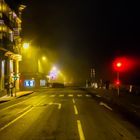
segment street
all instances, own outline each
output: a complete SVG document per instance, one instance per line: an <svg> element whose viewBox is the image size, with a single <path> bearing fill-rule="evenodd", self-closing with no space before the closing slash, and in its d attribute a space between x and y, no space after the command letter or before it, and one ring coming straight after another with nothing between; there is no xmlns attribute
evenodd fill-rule
<svg viewBox="0 0 140 140"><path fill-rule="evenodd" d="M39 90L29 95L21 97L11 101L0 104L0 140L136 140L140 139L140 130L135 126L126 120L122 115L117 113L113 108L109 107L106 103L99 101L95 100L91 95L77 88L56 88L52 89L45 89Z"/></svg>

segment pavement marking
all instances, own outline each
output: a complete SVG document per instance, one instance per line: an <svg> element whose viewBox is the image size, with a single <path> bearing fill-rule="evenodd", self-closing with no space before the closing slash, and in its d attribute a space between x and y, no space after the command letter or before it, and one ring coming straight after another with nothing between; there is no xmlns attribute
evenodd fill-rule
<svg viewBox="0 0 140 140"><path fill-rule="evenodd" d="M85 138L82 127L80 120L77 120L78 131L79 133L80 140L85 140Z"/></svg>
<svg viewBox="0 0 140 140"><path fill-rule="evenodd" d="M140 105L131 104L131 106L135 107L136 108L140 108Z"/></svg>
<svg viewBox="0 0 140 140"><path fill-rule="evenodd" d="M74 109L75 115L78 115L78 111L76 105L74 105Z"/></svg>
<svg viewBox="0 0 140 140"><path fill-rule="evenodd" d="M112 111L112 108L108 106L108 105L103 102L100 102L99 105L102 105L108 109Z"/></svg>
<svg viewBox="0 0 140 140"><path fill-rule="evenodd" d="M49 105L58 105L58 109L61 109L62 106L61 103L56 103L50 102Z"/></svg>
<svg viewBox="0 0 140 140"><path fill-rule="evenodd" d="M55 97L55 95L50 95L50 97Z"/></svg>
<svg viewBox="0 0 140 140"><path fill-rule="evenodd" d="M64 97L63 93L62 95L59 95L59 97Z"/></svg>
<svg viewBox="0 0 140 140"><path fill-rule="evenodd" d="M9 106L1 110L0 111L3 111L15 106L22 103L26 102L26 100L21 102L20 102L16 104Z"/></svg>
<svg viewBox="0 0 140 140"><path fill-rule="evenodd" d="M87 94L86 93L86 97L91 97L91 95Z"/></svg>
<svg viewBox="0 0 140 140"><path fill-rule="evenodd" d="M100 98L101 96L97 94L97 95L95 96Z"/></svg>
<svg viewBox="0 0 140 140"><path fill-rule="evenodd" d="M34 106L33 105L30 105L25 108L21 111L19 113L23 112L24 110L27 110L27 111L26 111L22 114L10 122L2 127L2 128L0 128L0 131L4 130L6 128L12 124L15 123L15 122L27 114L28 112L30 112L31 110L34 109ZM37 105L41 104L42 100ZM42 99L42 98L41 98ZM21 102L20 102L21 103ZM28 108L29 108L29 109ZM28 109L28 110L27 109Z"/></svg>
<svg viewBox="0 0 140 140"><path fill-rule="evenodd" d="M58 109L61 109L61 105L62 106L59 102Z"/></svg>
<svg viewBox="0 0 140 140"><path fill-rule="evenodd" d="M53 103L54 102L50 102L49 105L52 105Z"/></svg>
<svg viewBox="0 0 140 140"><path fill-rule="evenodd" d="M16 104L14 104L5 108L1 109L0 112L6 110L15 106L22 103L27 102L29 98L28 99L20 102ZM30 97L33 98L37 98L35 97Z"/></svg>
<svg viewBox="0 0 140 140"><path fill-rule="evenodd" d="M68 97L73 97L73 94L69 94Z"/></svg>
<svg viewBox="0 0 140 140"><path fill-rule="evenodd" d="M72 100L72 101L75 105L75 100L73 99Z"/></svg>
<svg viewBox="0 0 140 140"><path fill-rule="evenodd" d="M77 95L78 97L82 97L82 95L80 94Z"/></svg>
<svg viewBox="0 0 140 140"><path fill-rule="evenodd" d="M26 107L28 108L31 107L31 108L16 118L1 128L0 127L0 131L4 130L6 128L18 120L24 116L34 108L30 106Z"/></svg>

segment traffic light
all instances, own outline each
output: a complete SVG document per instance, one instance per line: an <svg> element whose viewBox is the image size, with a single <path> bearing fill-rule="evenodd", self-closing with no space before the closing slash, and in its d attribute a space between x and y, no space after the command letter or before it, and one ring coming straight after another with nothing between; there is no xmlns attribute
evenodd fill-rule
<svg viewBox="0 0 140 140"><path fill-rule="evenodd" d="M133 65L133 61L130 59L123 57L118 57L120 58L116 58L113 63L113 69L117 72L123 72L130 69L130 67L131 69Z"/></svg>
<svg viewBox="0 0 140 140"><path fill-rule="evenodd" d="M121 82L118 78L115 82L115 84L117 87L120 86Z"/></svg>

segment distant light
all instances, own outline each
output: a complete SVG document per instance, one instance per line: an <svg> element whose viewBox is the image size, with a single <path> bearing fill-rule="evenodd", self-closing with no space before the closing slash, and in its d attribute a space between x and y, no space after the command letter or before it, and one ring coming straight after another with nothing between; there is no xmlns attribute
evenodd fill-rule
<svg viewBox="0 0 140 140"><path fill-rule="evenodd" d="M45 55L44 57L43 55L42 60L44 60L45 62L46 58Z"/></svg>
<svg viewBox="0 0 140 140"><path fill-rule="evenodd" d="M55 66L51 69L54 71L58 70L57 69Z"/></svg>
<svg viewBox="0 0 140 140"><path fill-rule="evenodd" d="M27 49L28 47L29 49L29 43L24 43L23 46L23 48Z"/></svg>

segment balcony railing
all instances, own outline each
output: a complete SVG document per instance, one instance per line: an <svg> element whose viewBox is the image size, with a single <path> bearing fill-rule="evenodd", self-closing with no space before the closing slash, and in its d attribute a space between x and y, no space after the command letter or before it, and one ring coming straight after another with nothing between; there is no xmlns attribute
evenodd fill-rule
<svg viewBox="0 0 140 140"><path fill-rule="evenodd" d="M12 52L14 52L14 48L15 42L11 42L8 38L4 37L1 39L0 40L0 47Z"/></svg>

